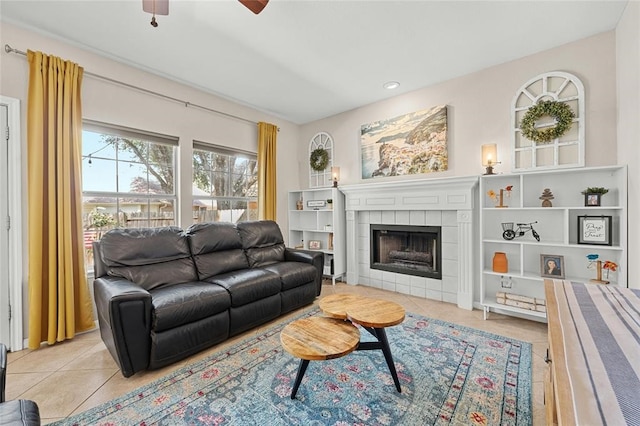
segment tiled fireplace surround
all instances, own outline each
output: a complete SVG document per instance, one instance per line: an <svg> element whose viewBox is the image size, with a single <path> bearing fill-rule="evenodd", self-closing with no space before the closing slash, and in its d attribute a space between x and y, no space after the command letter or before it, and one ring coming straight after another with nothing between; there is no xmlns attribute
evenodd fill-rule
<svg viewBox="0 0 640 426"><path fill-rule="evenodd" d="M347 283L364 285L421 297L453 303L464 309L473 309L474 272L477 264L476 246L478 221L476 195L477 177L451 178L380 182L340 186L346 197L346 207ZM371 269L369 265L370 224L384 224L441 226L442 250L442 280Z"/></svg>

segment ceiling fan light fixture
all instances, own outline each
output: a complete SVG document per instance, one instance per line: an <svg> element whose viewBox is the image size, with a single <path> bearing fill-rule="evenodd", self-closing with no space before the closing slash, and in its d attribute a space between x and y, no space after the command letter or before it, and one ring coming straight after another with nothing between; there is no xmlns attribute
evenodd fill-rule
<svg viewBox="0 0 640 426"><path fill-rule="evenodd" d="M240 0L238 1L250 10L256 15L260 13L266 6L269 1L270 0Z"/></svg>
<svg viewBox="0 0 640 426"><path fill-rule="evenodd" d="M152 14L152 18L150 23L154 28L158 26L156 19L156 15L162 15L166 16L169 12L169 0L142 0L143 6L143 11Z"/></svg>
<svg viewBox="0 0 640 426"><path fill-rule="evenodd" d="M396 81L388 81L383 84L383 88L388 90L392 90L398 88L400 85L400 83Z"/></svg>

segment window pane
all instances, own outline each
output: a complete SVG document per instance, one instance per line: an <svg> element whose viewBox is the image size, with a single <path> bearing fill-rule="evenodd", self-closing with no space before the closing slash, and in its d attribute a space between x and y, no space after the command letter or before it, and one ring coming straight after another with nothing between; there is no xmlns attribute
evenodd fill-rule
<svg viewBox="0 0 640 426"><path fill-rule="evenodd" d="M229 188L228 181L229 177L227 173L213 172L212 179L212 186L213 186L211 196L224 197L229 195Z"/></svg>
<svg viewBox="0 0 640 426"><path fill-rule="evenodd" d="M234 160L232 173L240 174L244 174L246 172L249 161L248 159L244 158L234 157L233 160Z"/></svg>
<svg viewBox="0 0 640 426"><path fill-rule="evenodd" d="M118 148L118 159L121 161L127 161L147 163L149 154L149 143L135 139L129 139L112 136L104 136L108 140L117 142ZM155 146L163 146L158 144L152 144Z"/></svg>
<svg viewBox="0 0 640 426"><path fill-rule="evenodd" d="M101 134L87 131L83 131L83 160L87 160L91 157L96 158L106 158L116 160L116 145L107 142L103 139Z"/></svg>
<svg viewBox="0 0 640 426"><path fill-rule="evenodd" d="M229 161L229 156L222 154L212 153L212 170L220 172L228 173Z"/></svg>
<svg viewBox="0 0 640 426"><path fill-rule="evenodd" d="M194 149L193 162L194 166L193 175L193 223L224 221L236 223L240 221L251 220L257 220L257 160L253 157L249 157L244 153L236 155L230 154L228 149L224 149L224 152L216 152L213 147L212 150Z"/></svg>
<svg viewBox="0 0 640 426"><path fill-rule="evenodd" d="M127 193L131 192L138 193L148 193L148 186L147 169L144 164L127 161L128 162L118 162L118 192L123 192Z"/></svg>
<svg viewBox="0 0 640 426"><path fill-rule="evenodd" d="M174 179L174 167L172 162L168 163L151 163L149 166L149 172L150 188L152 193L161 194L174 194L174 189L173 185Z"/></svg>
<svg viewBox="0 0 640 426"><path fill-rule="evenodd" d="M93 157L84 159L82 164L83 186L83 191L95 192L99 191L106 192L117 192L116 167L117 161L109 159L102 159Z"/></svg>

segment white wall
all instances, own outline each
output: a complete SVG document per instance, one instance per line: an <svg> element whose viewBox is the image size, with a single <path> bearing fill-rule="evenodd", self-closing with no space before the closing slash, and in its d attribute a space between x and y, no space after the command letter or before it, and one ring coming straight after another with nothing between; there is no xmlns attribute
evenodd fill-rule
<svg viewBox="0 0 640 426"><path fill-rule="evenodd" d="M566 71L579 77L584 84L586 95L586 165L592 166L617 164L616 145L615 33L611 31L451 80L314 122L302 126L299 155L301 182L305 182L308 159L308 141L317 131L325 131L333 136L336 149L334 164L341 166L341 183L353 184L362 182L360 171L359 135L360 125L381 119L390 118L406 113L444 104L448 105L449 142L449 170L445 172L383 179L414 179L418 177L433 178L482 174L484 170L480 163L480 145L487 143L497 143L499 160L503 163L496 167L498 172L509 172L511 168L510 159L510 105L519 87L540 73L552 71Z"/></svg>
<svg viewBox="0 0 640 426"><path fill-rule="evenodd" d="M618 163L623 164L628 164L629 169L628 230L629 261L628 263L629 287L640 288L640 265L638 261L640 257L640 225L637 220L640 216L640 150L640 2L630 0L616 29L616 66L618 101L618 124L617 131Z"/></svg>
<svg viewBox="0 0 640 426"><path fill-rule="evenodd" d="M89 72L111 78L247 119L254 122L265 121L279 126L277 150L278 173L278 221L283 229L287 228L287 191L298 187L297 178L299 174L296 162L291 160L291 152L297 151L299 129L297 125L255 110L119 63L92 53L3 22L0 32L3 48L1 55L0 94L21 100L23 188L27 188L26 116L28 81L28 62L23 55L4 53L4 43L18 50L37 50L76 62ZM257 152L257 125L196 109L107 82L85 75L83 82L83 118L176 136L180 139L178 157L180 174L178 178L179 189L182 194L179 226L190 226L191 201L190 195L192 187L190 170L193 140ZM23 250L23 266L25 273L23 281L24 321L25 339L28 331L27 287L28 254L27 239L28 231L25 219L22 231L24 244ZM22 200L23 217L27 214L28 201L25 193Z"/></svg>

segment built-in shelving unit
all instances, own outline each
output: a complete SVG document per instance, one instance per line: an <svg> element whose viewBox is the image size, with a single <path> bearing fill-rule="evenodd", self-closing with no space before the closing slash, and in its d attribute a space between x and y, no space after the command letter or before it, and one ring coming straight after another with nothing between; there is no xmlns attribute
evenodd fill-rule
<svg viewBox="0 0 640 426"><path fill-rule="evenodd" d="M324 276L332 279L333 285L337 279L343 279L346 273L345 230L346 226L345 217L345 198L343 193L337 188L330 187L304 190L290 191L288 195L289 223L289 246L320 251L324 254ZM333 200L329 204L328 200Z"/></svg>
<svg viewBox="0 0 640 426"><path fill-rule="evenodd" d="M588 283L598 275L594 264L590 262L586 255L597 254L602 261L610 260L618 264L618 270L607 277L611 285L627 286L627 166L581 168L517 174L486 175L481 177L480 186L481 216L481 245L480 254L481 276L481 300L486 316L492 310L544 321L547 313L497 303L496 295L498 291L544 300L544 287L541 272L541 255L561 256L564 262L563 279ZM584 216L597 217L611 217L611 245L579 243L579 218ZM536 240L530 230L508 241L503 237L504 223L523 224L533 223L532 226L539 235L540 241ZM588 187L604 187L609 189L608 193L602 196L600 206L585 206L585 197L581 192ZM492 268L493 257L496 252L505 252L508 260L508 269L506 273L494 272ZM491 190L499 197L499 190L512 186L511 192L503 191L503 207L496 207L497 202L488 195ZM553 194L552 207L542 207L541 195L547 187Z"/></svg>

